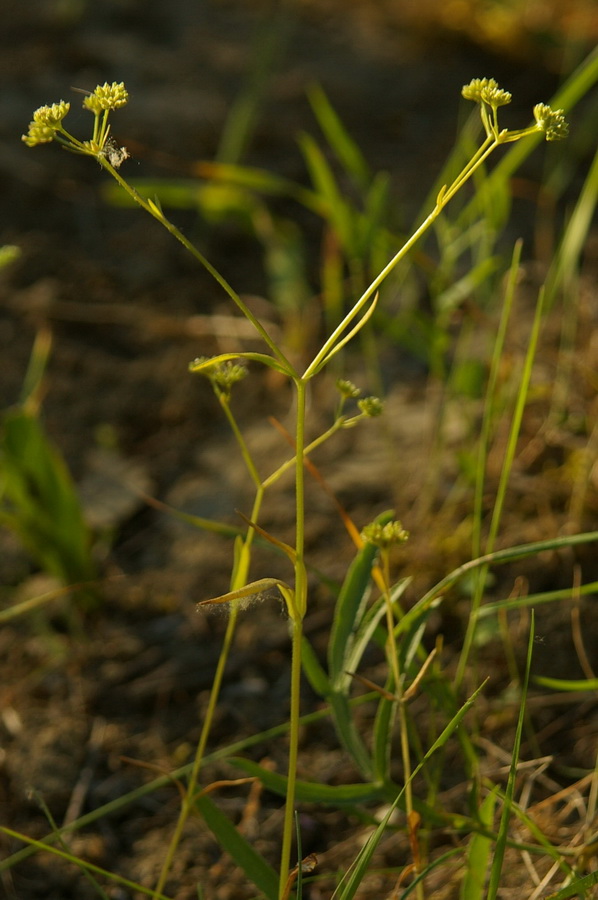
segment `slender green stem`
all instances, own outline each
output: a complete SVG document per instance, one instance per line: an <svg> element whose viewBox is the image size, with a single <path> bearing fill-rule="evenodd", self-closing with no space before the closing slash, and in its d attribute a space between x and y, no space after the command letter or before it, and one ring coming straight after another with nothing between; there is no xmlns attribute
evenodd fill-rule
<svg viewBox="0 0 598 900"><path fill-rule="evenodd" d="M409 829L414 827L412 817L413 807L412 775L406 705L403 698L403 678L400 672L394 614L390 586L390 555L387 547L382 547L380 551L380 567L383 579L387 626L386 655L393 675L394 685L394 692L398 703L401 755L403 766L403 782L405 786L405 808ZM418 882L416 886L416 893L418 900L423 900L423 883Z"/></svg>
<svg viewBox="0 0 598 900"><path fill-rule="evenodd" d="M320 446L337 432L343 428L346 422L346 418L340 416L329 428L306 446L303 452L304 459L318 447ZM263 481L264 488L268 488L274 483L286 472L296 465L297 456L295 455L283 463Z"/></svg>
<svg viewBox="0 0 598 900"><path fill-rule="evenodd" d="M342 321L328 338L303 374L305 380L314 376L328 359L333 349L341 339L343 334L349 326L390 273L407 254L432 224L445 206L485 160L502 141L498 139L488 137L452 184L451 186L440 191L435 207L395 255L378 274Z"/></svg>
<svg viewBox="0 0 598 900"><path fill-rule="evenodd" d="M222 683L232 644L238 615L238 605L233 602L210 693L208 704L187 785L187 789L180 810L176 826L170 841L155 890L156 898L163 890L167 879L188 818L193 811L199 778L214 717L218 704ZM250 520L255 523L259 516L265 490L259 479L259 475L230 407L227 396L221 392L216 393L239 445L245 463L256 487L256 491ZM231 583L231 590L239 589L247 583L251 558L250 549L256 530L250 526L243 542Z"/></svg>
<svg viewBox="0 0 598 900"><path fill-rule="evenodd" d="M132 199L169 231L185 248L208 272L223 289L243 314L251 323L267 345L274 356L284 365L287 370L293 370L292 365L259 321L228 282L197 248L174 224L167 219L157 205L141 196L118 172L102 154L96 156L99 162L129 195Z"/></svg>
<svg viewBox="0 0 598 900"><path fill-rule="evenodd" d="M305 528L305 471L304 467L305 445L305 426L307 381L303 379L295 379L297 404L295 444L295 485L296 531L295 540L296 562L296 581L295 585L296 601L302 619L305 614L305 605L307 587L304 560Z"/></svg>
<svg viewBox="0 0 598 900"><path fill-rule="evenodd" d="M225 670L228 659L236 625L238 610L237 605L233 603L228 621L222 648L220 653L200 736L186 790L175 829L172 835L153 896L157 899L163 892L165 884L172 867L175 855L181 840L184 828L189 817L194 809L197 787L201 768L204 758L208 740L218 702Z"/></svg>
<svg viewBox="0 0 598 900"><path fill-rule="evenodd" d="M287 791L285 802L285 808L279 882L279 898L284 898L290 867L292 840L294 831L295 811L295 798L298 756L300 717L300 688L302 665L301 657L303 630L303 619L297 615L292 624L292 654L289 729L289 745Z"/></svg>
<svg viewBox="0 0 598 900"><path fill-rule="evenodd" d="M307 382L302 379L295 379L296 391L295 478L296 531L295 538L295 590L294 615L292 619L292 653L290 699L288 773L280 867L279 898L284 898L290 867L291 852L294 829L295 801L299 736L300 710L301 659L303 628L303 619L306 611L307 591L307 578L304 560L305 523L304 468L306 398Z"/></svg>
<svg viewBox="0 0 598 900"><path fill-rule="evenodd" d="M486 553L491 555L497 537L505 498L514 458L524 410L526 405L534 358L541 326L545 292L543 287L539 294L519 389L514 410L505 456L502 467L486 545ZM461 685L472 646L477 624L478 612L481 605L488 566L483 566L477 574L476 589L469 618L463 647L460 656L454 683L456 690Z"/></svg>

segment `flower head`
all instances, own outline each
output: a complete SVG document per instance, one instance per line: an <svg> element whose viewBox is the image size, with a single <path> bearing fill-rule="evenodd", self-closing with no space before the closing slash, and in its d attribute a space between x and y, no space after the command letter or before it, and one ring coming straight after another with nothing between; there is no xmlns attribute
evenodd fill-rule
<svg viewBox="0 0 598 900"><path fill-rule="evenodd" d="M462 88L462 96L466 99L476 102L485 103L494 109L506 105L511 102L512 97L511 93L500 88L495 79L481 78L483 79L474 79L467 85Z"/></svg>
<svg viewBox="0 0 598 900"><path fill-rule="evenodd" d="M544 132L547 141L552 141L567 138L569 127L564 117L564 109L552 110L550 106L539 102L534 108L533 112L537 128Z"/></svg>
<svg viewBox="0 0 598 900"><path fill-rule="evenodd" d="M367 543L373 544L378 547L384 549L388 548L393 545L404 543L409 539L409 533L403 527L401 521L395 520L384 524L377 522L373 522L365 526L361 533L362 540Z"/></svg>
<svg viewBox="0 0 598 900"><path fill-rule="evenodd" d="M128 101L128 95L123 82L120 83L114 82L110 85L106 82L103 86L98 85L95 89L93 93L85 97L82 106L97 115L102 111L119 109L125 106Z"/></svg>
<svg viewBox="0 0 598 900"><path fill-rule="evenodd" d="M43 106L34 111L32 121L30 122L27 134L22 136L22 140L29 146L32 147L40 143L44 143L51 142L54 138L56 133L61 127L62 121L69 111L70 107L69 102L61 101L50 106Z"/></svg>
<svg viewBox="0 0 598 900"><path fill-rule="evenodd" d="M351 381L343 379L338 379L336 383L336 387L344 399L355 399L359 397L361 393L360 389L354 385Z"/></svg>
<svg viewBox="0 0 598 900"><path fill-rule="evenodd" d="M372 396L358 400L357 404L362 414L368 417L377 417L381 415L383 411L383 403L379 398Z"/></svg>
<svg viewBox="0 0 598 900"><path fill-rule="evenodd" d="M212 364L209 366L210 359L206 357L199 357L192 362L189 369L207 377L216 391L224 395L229 396L233 385L247 376L247 370L245 365L228 360L221 361L215 358Z"/></svg>

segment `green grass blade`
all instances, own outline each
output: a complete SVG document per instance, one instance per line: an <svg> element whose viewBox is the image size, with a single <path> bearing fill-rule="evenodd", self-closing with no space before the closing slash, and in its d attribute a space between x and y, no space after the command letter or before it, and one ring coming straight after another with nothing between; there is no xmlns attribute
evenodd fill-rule
<svg viewBox="0 0 598 900"><path fill-rule="evenodd" d="M501 818L489 882L487 900L496 900L500 884L500 880L506 847L516 784L517 769L520 753L525 717L525 707L529 685L535 630L535 618L532 610L524 677L522 685L520 707L513 748L509 776L505 793Z"/></svg>
<svg viewBox="0 0 598 900"><path fill-rule="evenodd" d="M373 777L373 767L371 758L361 737L352 714L348 694L344 691L333 690L326 698L330 704L334 726L340 741L353 760L363 778L370 781Z"/></svg>
<svg viewBox="0 0 598 900"><path fill-rule="evenodd" d="M24 842L34 851L44 851L64 860L69 863L94 875L101 876L114 883L120 885L135 894L140 893L147 896L151 896L153 900L170 900L163 894L156 894L154 890L141 885L117 874L104 869L58 848L50 846L45 842L38 841L4 826L0 826L0 832L11 838Z"/></svg>
<svg viewBox="0 0 598 900"><path fill-rule="evenodd" d="M312 647L308 640L304 635L302 643L302 664L304 673L312 688L320 697L324 698L331 693L331 686L327 674L320 664Z"/></svg>
<svg viewBox="0 0 598 900"><path fill-rule="evenodd" d="M352 215L339 187L331 168L321 150L311 136L303 133L299 139L299 144L311 177L316 192L322 200L325 211L325 217L335 231L347 255L353 256L355 252Z"/></svg>
<svg viewBox="0 0 598 900"><path fill-rule="evenodd" d="M589 874L573 882L555 893L548 896L546 900L568 900L573 897L585 897L585 891L598 883L598 872L594 871Z"/></svg>
<svg viewBox="0 0 598 900"><path fill-rule="evenodd" d="M339 117L321 87L317 84L308 89L308 98L315 116L325 137L344 169L354 180L357 186L365 191L370 181L370 171L366 161L359 147L349 135Z"/></svg>
<svg viewBox="0 0 598 900"><path fill-rule="evenodd" d="M551 305L556 292L565 284L569 283L579 264L595 214L598 198L598 150L566 227L561 243L546 280L547 306Z"/></svg>
<svg viewBox="0 0 598 900"><path fill-rule="evenodd" d="M72 834L93 825L102 819L116 814L146 797L166 787L171 787L176 780L189 778L195 762L190 762L166 775L162 775L108 802L81 816L60 829L59 835L53 832L44 836L42 840L37 842L45 848L52 846L60 836ZM290 725L286 722L264 731L257 733L214 751L204 757L204 765L230 757L233 753L239 753L264 742L268 742L287 734ZM28 846L0 860L0 873L6 872L33 854L36 848ZM330 715L329 707L301 716L300 724L307 726L321 721ZM358 705L373 699L371 693L351 701L352 705ZM443 818L440 824L447 824Z"/></svg>
<svg viewBox="0 0 598 900"><path fill-rule="evenodd" d="M340 785L331 785L297 780L296 785L296 797L298 801L321 804L327 806L339 807L378 801L387 797L388 790L384 785L373 783L356 783ZM249 775L258 777L265 788L282 797L286 796L287 777L283 775L270 771L249 760L242 758L232 758L228 761Z"/></svg>
<svg viewBox="0 0 598 900"><path fill-rule="evenodd" d="M373 775L377 780L388 781L390 777L390 770L392 747L392 739L398 708L398 702L381 697L377 709L374 723L372 747ZM394 682L390 677L385 684L385 689L390 691L394 690Z"/></svg>
<svg viewBox="0 0 598 900"><path fill-rule="evenodd" d="M351 644L347 649L345 660L346 672L356 672L359 666L364 652L368 644L372 639L377 628L386 611L386 602L384 596L380 596L366 611L356 629ZM398 582L391 590L391 602L393 606L399 601L411 581L411 577L406 577Z"/></svg>
<svg viewBox="0 0 598 900"><path fill-rule="evenodd" d="M479 619L496 614L502 610L507 611L532 606L536 606L562 600L571 600L572 588L568 588L528 595L514 599L509 599L487 603L481 608L478 615ZM575 595L581 597L598 592L598 581L593 581L575 588Z"/></svg>
<svg viewBox="0 0 598 900"><path fill-rule="evenodd" d="M334 688L346 687L350 680L346 673L355 635L363 618L371 583L371 570L378 551L373 544L367 543L358 553L351 565L340 591L336 605L328 649L328 666L330 681ZM384 524L392 519L393 512L386 512L377 518L376 522Z"/></svg>
<svg viewBox="0 0 598 900"><path fill-rule="evenodd" d="M374 832L360 851L346 877L335 893L334 897L338 896L338 900L352 900L362 881L368 869L372 856L382 837L392 814L397 807L401 805L407 787L406 783L395 796L386 814ZM413 780L433 754L445 744L453 733L459 726L465 716L477 699L485 684L485 682L476 689L476 690L451 719L440 735L433 743L424 756L422 760L414 769L408 781Z"/></svg>
<svg viewBox="0 0 598 900"><path fill-rule="evenodd" d="M225 816L211 799L205 794L196 799L195 804L210 829L222 847L245 873L252 883L270 900L277 900L278 894L278 877L275 871L266 861L248 842L240 833L227 816Z"/></svg>
<svg viewBox="0 0 598 900"><path fill-rule="evenodd" d="M272 75L286 43L289 22L286 7L282 5L267 12L259 22L248 69L243 76L241 91L232 104L223 128L217 153L217 160L229 163L238 163L243 156L254 134L260 114L264 107L267 92L272 80Z"/></svg>
<svg viewBox="0 0 598 900"><path fill-rule="evenodd" d="M598 690L598 678L589 679L573 680L560 679L554 678L538 676L534 678L534 682L541 686L549 688L554 690L567 692L588 691L593 691Z"/></svg>
<svg viewBox="0 0 598 900"><path fill-rule="evenodd" d="M400 798L404 792L404 787L399 793L374 832L363 847L356 858L345 880L334 893L332 900L336 900L338 894L338 900L352 900L366 875L373 855L383 835Z"/></svg>
<svg viewBox="0 0 598 900"><path fill-rule="evenodd" d="M487 565L501 565L541 553L546 550L551 550L598 542L598 530L574 535L560 536L543 541L533 542L508 548L481 556L476 559L470 560L452 571L443 578L433 587L406 613L397 626L397 636L409 629L423 608L427 608L435 600L443 595L464 577L473 571Z"/></svg>
<svg viewBox="0 0 598 900"><path fill-rule="evenodd" d="M38 419L20 409L8 411L3 417L0 444L0 501L3 505L2 514L29 551L45 570L53 574L66 584L91 581L97 576L90 550L91 540L76 489L63 458L46 436Z"/></svg>
<svg viewBox="0 0 598 900"><path fill-rule="evenodd" d="M487 871L493 840L482 833L475 833L471 838L466 863L466 873L461 885L460 900L484 900L484 891ZM483 802L479 812L481 825L488 831L492 831L495 807L497 799L496 791L491 791Z"/></svg>

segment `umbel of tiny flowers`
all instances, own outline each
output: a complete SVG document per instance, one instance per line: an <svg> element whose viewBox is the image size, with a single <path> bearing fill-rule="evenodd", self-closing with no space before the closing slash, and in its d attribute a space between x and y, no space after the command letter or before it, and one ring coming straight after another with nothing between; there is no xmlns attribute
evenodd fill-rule
<svg viewBox="0 0 598 900"><path fill-rule="evenodd" d="M538 132L544 133L545 139L551 141L562 139L568 136L568 126L562 109L554 110L548 105L540 103L535 106L533 111L535 124L525 129L515 130L499 129L498 120L498 108L510 104L512 97L511 93L502 89L493 78L476 78L462 88L462 96L466 99L479 103L482 121L488 138L500 143L511 142Z"/></svg>
<svg viewBox="0 0 598 900"><path fill-rule="evenodd" d="M123 82L110 84L98 85L93 92L84 98L83 108L93 113L94 117L93 133L90 140L80 141L64 128L63 122L70 109L70 103L64 101L41 107L34 112L26 135L22 135L22 140L30 147L55 140L70 151L108 160L116 168L129 156L125 148L118 148L109 136L110 131L109 116L112 111L124 107L128 101L128 95Z"/></svg>
<svg viewBox="0 0 598 900"><path fill-rule="evenodd" d="M229 399L233 385L245 378L248 373L245 365L228 360L222 362L216 361L210 366L204 365L209 362L209 358L205 357L199 357L192 362L190 368L198 369L201 374L208 378L217 394L222 395Z"/></svg>
<svg viewBox="0 0 598 900"><path fill-rule="evenodd" d="M404 543L409 539L409 532L405 530L399 520L395 520L382 524L378 522L373 522L365 526L361 533L361 537L364 542L372 544L382 549L387 549L392 546Z"/></svg>

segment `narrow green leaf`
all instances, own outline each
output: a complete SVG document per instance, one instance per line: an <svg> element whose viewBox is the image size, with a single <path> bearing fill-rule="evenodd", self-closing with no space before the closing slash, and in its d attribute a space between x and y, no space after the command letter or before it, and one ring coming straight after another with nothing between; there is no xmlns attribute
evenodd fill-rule
<svg viewBox="0 0 598 900"><path fill-rule="evenodd" d="M345 882L339 894L338 900L352 900L361 884L368 870L371 859L383 835L400 798L404 792L403 787L376 829L359 852L353 864L345 877Z"/></svg>
<svg viewBox="0 0 598 900"><path fill-rule="evenodd" d="M492 839L480 833L474 833L471 838L466 863L466 872L461 885L460 900L484 900L484 891L487 871L492 844ZM480 807L480 823L485 830L491 831L493 826L494 814L497 798L496 790L489 793Z"/></svg>
<svg viewBox="0 0 598 900"><path fill-rule="evenodd" d="M387 796L387 790L384 785L373 783L359 783L339 785L330 785L298 780L296 784L296 799L301 802L319 803L328 806L340 807L379 801ZM228 761L238 768L250 775L258 777L266 789L282 797L286 797L287 777L267 770L252 761L241 758L232 758Z"/></svg>
<svg viewBox="0 0 598 900"><path fill-rule="evenodd" d="M390 780L390 771L392 739L398 706L397 702L380 697L375 719L373 733L373 775L377 780L386 781ZM387 691L394 691L394 680L389 676L385 685Z"/></svg>
<svg viewBox="0 0 598 900"><path fill-rule="evenodd" d="M328 142L344 169L354 180L358 187L365 188L370 180L370 173L369 168L358 145L349 135L344 125L322 89L319 85L313 85L308 91L308 98L320 126Z"/></svg>
<svg viewBox="0 0 598 900"><path fill-rule="evenodd" d="M338 737L344 747L350 755L363 778L369 780L373 778L373 770L371 758L361 737L353 717L348 695L345 691L333 690L326 698L330 704L333 720Z"/></svg>
<svg viewBox="0 0 598 900"><path fill-rule="evenodd" d="M574 680L561 679L546 677L536 676L533 681L541 686L555 690L568 692L569 691L591 691L598 690L598 678Z"/></svg>
<svg viewBox="0 0 598 900"><path fill-rule="evenodd" d="M512 753L509 775L491 871L487 896L487 900L496 900L500 883L500 879L507 842L517 776L517 769L520 753L525 717L525 707L528 691L533 651L535 620L534 613L532 609L525 670L522 687L519 713Z"/></svg>
<svg viewBox="0 0 598 900"><path fill-rule="evenodd" d="M346 671L355 673L358 669L364 652L368 644L372 640L374 633L385 613L386 607L385 597L381 595L366 611L356 629L351 645L347 647L345 663ZM406 577L397 583L391 590L391 604L397 603L411 581L411 577Z"/></svg>
<svg viewBox="0 0 598 900"><path fill-rule="evenodd" d="M401 788L394 798L385 816L377 828L360 851L346 877L338 896L338 900L352 900L366 873L372 856L383 835L394 809L402 805L407 784L415 778L427 761L439 748L443 746L461 722L464 717L474 703L485 684L484 681L452 718L441 734L430 747L422 760L414 769L408 781ZM417 798L414 798L414 808L418 809L422 805L417 802Z"/></svg>
<svg viewBox="0 0 598 900"><path fill-rule="evenodd" d="M346 673L348 659L350 655L355 636L364 614L370 587L371 572L377 551L375 545L367 543L358 553L351 565L340 591L336 605L328 649L328 665L330 681L335 688L346 687L350 681L350 677ZM390 511L383 514L375 520L381 524L391 521L394 512Z"/></svg>
<svg viewBox="0 0 598 900"><path fill-rule="evenodd" d="M275 871L257 851L252 847L231 822L208 796L204 794L196 799L195 804L210 829L224 850L228 852L238 866L242 869L253 884L270 900L277 900L278 894L278 877Z"/></svg>
<svg viewBox="0 0 598 900"><path fill-rule="evenodd" d="M60 453L47 437L38 419L20 408L6 412L2 420L2 434L0 438L0 501L2 505L2 515L41 566L65 583L92 581L97 575L90 551L91 540L76 489L67 467Z"/></svg>
<svg viewBox="0 0 598 900"><path fill-rule="evenodd" d="M315 190L323 202L325 213L325 217L331 226L336 232L347 254L351 256L354 254L354 239L351 213L337 183L334 175L322 152L314 140L308 134L301 134L299 141L300 147L304 156Z"/></svg>
<svg viewBox="0 0 598 900"><path fill-rule="evenodd" d="M302 646L302 664L304 672L312 688L320 697L325 698L331 693L331 686L327 675L323 668L320 664L310 643L306 637L303 637Z"/></svg>
<svg viewBox="0 0 598 900"><path fill-rule="evenodd" d="M598 883L598 871L594 871L589 874L573 882L557 892L547 897L547 900L568 900L572 897L581 897L585 896L585 891Z"/></svg>
<svg viewBox="0 0 598 900"><path fill-rule="evenodd" d="M38 841L4 826L0 826L0 832L12 838L24 842L32 849L49 853L91 873L95 875L102 876L113 883L118 884L128 889L133 895L139 893L160 900L170 900L165 895L156 893L153 889L145 887L137 883L82 859L70 853L52 846L45 842Z"/></svg>

